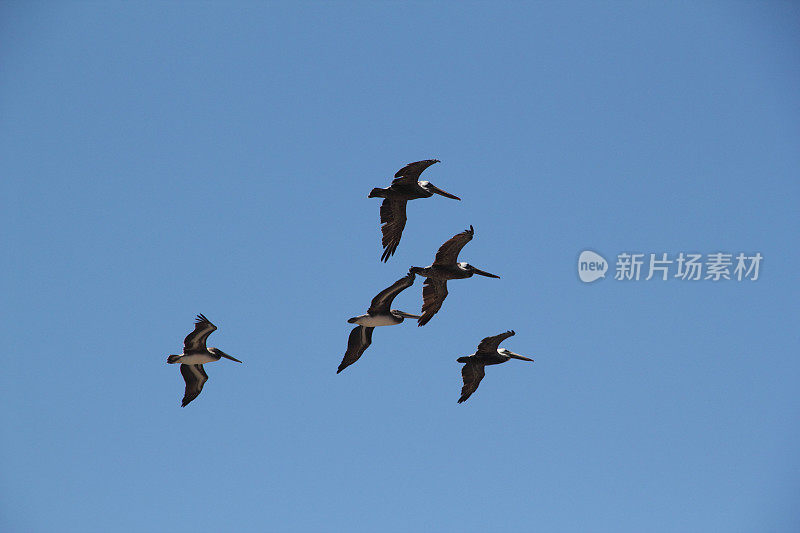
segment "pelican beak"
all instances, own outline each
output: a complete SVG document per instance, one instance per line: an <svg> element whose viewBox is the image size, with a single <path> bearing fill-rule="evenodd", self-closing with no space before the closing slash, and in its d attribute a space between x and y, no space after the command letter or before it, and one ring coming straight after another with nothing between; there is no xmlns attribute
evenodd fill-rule
<svg viewBox="0 0 800 533"><path fill-rule="evenodd" d="M509 357L516 359L532 362L534 362L534 360L530 358L511 352L507 354L509 355Z"/></svg>
<svg viewBox="0 0 800 533"><path fill-rule="evenodd" d="M478 274L486 277L495 278L499 279L501 277L481 270L474 267L473 268L473 273Z"/></svg>
<svg viewBox="0 0 800 533"><path fill-rule="evenodd" d="M237 362L241 363L243 362L239 360L221 351L220 350L220 354L221 356L234 361Z"/></svg>
<svg viewBox="0 0 800 533"><path fill-rule="evenodd" d="M405 318L406 318L418 319L422 317L419 315L415 315L400 311L398 311L398 315L399 314Z"/></svg>
<svg viewBox="0 0 800 533"><path fill-rule="evenodd" d="M429 184L428 187L429 188L431 192L441 195L445 197L457 200L462 200L460 198L445 191L437 187L432 184Z"/></svg>

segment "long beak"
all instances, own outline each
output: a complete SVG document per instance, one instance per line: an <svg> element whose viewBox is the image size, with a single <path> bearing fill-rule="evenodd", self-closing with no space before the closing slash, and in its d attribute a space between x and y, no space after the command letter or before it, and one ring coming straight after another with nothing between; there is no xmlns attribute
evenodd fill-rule
<svg viewBox="0 0 800 533"><path fill-rule="evenodd" d="M521 360L532 362L534 362L534 360L530 358L525 357L515 353L511 352L512 353L508 353L509 357Z"/></svg>
<svg viewBox="0 0 800 533"><path fill-rule="evenodd" d="M462 200L460 198L445 191L437 187L432 184L429 184L428 187L431 191L432 192L443 196L449 198L457 200Z"/></svg>
<svg viewBox="0 0 800 533"><path fill-rule="evenodd" d="M501 277L481 270L474 267L473 268L473 273L478 274L486 277L495 278L499 279Z"/></svg>
<svg viewBox="0 0 800 533"><path fill-rule="evenodd" d="M396 312L405 318L409 318L418 319L422 317L419 315L414 315L401 311Z"/></svg>
<svg viewBox="0 0 800 533"><path fill-rule="evenodd" d="M225 353L220 351L220 354L221 356L234 361L237 362L241 363L243 362Z"/></svg>

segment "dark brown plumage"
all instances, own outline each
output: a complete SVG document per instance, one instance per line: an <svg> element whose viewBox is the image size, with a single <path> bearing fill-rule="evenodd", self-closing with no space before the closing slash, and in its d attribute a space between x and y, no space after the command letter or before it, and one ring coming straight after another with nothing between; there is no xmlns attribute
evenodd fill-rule
<svg viewBox="0 0 800 533"><path fill-rule="evenodd" d="M413 162L403 167L396 173L391 185L387 188L373 188L368 197L373 198L384 198L380 210L383 252L380 260L386 262L395 252L399 244L407 220L406 205L409 200L421 198L427 198L437 194L453 199L461 200L457 197L438 188L428 181L417 181L424 169L440 161L434 159Z"/></svg>
<svg viewBox="0 0 800 533"><path fill-rule="evenodd" d="M410 271L423 276L427 278L423 285L423 298L422 315L418 322L418 326L424 326L439 310L448 294L447 281L451 279L465 279L477 274L488 277L499 278L499 276L483 271L465 262L458 262L458 256L462 248L474 237L474 229L471 225L469 229L455 235L446 241L437 252L433 264L427 267L411 267Z"/></svg>
<svg viewBox="0 0 800 533"><path fill-rule="evenodd" d="M407 201L403 200L384 199L380 208L380 216L382 236L382 245L384 249L381 257L381 261L386 262L395 252L400 242L403 230L407 222L406 207Z"/></svg>
<svg viewBox="0 0 800 533"><path fill-rule="evenodd" d="M205 371L202 364L196 364L192 365L186 364L180 364L180 371L185 381L185 393L180 406L185 407L200 394L206 381L208 380L208 376Z"/></svg>
<svg viewBox="0 0 800 533"><path fill-rule="evenodd" d="M473 239L474 233L474 228L470 224L470 228L453 236L440 247L435 256L434 265L443 266L450 266L456 264L458 259L458 255L465 245Z"/></svg>
<svg viewBox="0 0 800 533"><path fill-rule="evenodd" d="M404 178L409 183L413 182L418 180L422 172L430 166L441 161L435 159L431 159L427 160L423 160L410 163L406 165L396 172L395 178Z"/></svg>
<svg viewBox="0 0 800 533"><path fill-rule="evenodd" d="M372 300L366 314L350 318L347 322L359 324L351 332L348 339L348 347L340 365L337 370L337 374L357 361L371 344L374 327L401 324L406 317L418 319L420 315L413 315L390 308L393 301L400 292L413 285L416 276L409 272L408 274L377 294Z"/></svg>
<svg viewBox="0 0 800 533"><path fill-rule="evenodd" d="M469 356L460 357L456 360L461 363L465 363L462 372L463 385L458 403L463 403L476 391L485 374L485 366L504 363L513 358L533 362L533 359L522 356L506 349L499 349L499 343L516 333L512 330L500 334L484 338L479 344L475 353Z"/></svg>
<svg viewBox="0 0 800 533"><path fill-rule="evenodd" d="M371 344L374 327L359 326L354 327L349 336L347 349L342 361L337 370L337 374L341 372L347 367L351 365L357 361Z"/></svg>
<svg viewBox="0 0 800 533"><path fill-rule="evenodd" d="M177 355L168 355L167 362L171 364L180 364L180 370L185 382L185 392L181 406L185 407L200 394L208 377L203 367L204 364L226 358L241 363L241 361L227 354L218 348L206 346L208 336L218 328L201 313L196 317L194 330L185 337L183 354Z"/></svg>
<svg viewBox="0 0 800 533"><path fill-rule="evenodd" d="M481 381L485 376L485 365L483 364L473 362L469 362L462 367L462 376L463 384L460 397L457 403L462 403L468 399L477 389Z"/></svg>
<svg viewBox="0 0 800 533"><path fill-rule="evenodd" d="M442 280L427 278L423 284L423 296L422 315L418 322L418 326L423 326L428 323L431 319L441 308L448 294L447 284L447 280Z"/></svg>
<svg viewBox="0 0 800 533"><path fill-rule="evenodd" d="M195 329L184 338L184 354L188 354L194 352L205 352L206 348L206 343L208 336L218 328L206 318L202 313L196 316Z"/></svg>

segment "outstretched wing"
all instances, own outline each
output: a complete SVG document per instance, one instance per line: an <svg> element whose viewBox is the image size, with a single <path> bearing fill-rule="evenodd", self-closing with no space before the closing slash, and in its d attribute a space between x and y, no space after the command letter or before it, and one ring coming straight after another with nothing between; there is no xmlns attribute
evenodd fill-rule
<svg viewBox="0 0 800 533"><path fill-rule="evenodd" d="M397 281L389 287L382 291L372 299L371 304L367 312L371 314L384 312L388 313L393 300L400 292L413 285L415 278L415 273L410 272L406 276Z"/></svg>
<svg viewBox="0 0 800 533"><path fill-rule="evenodd" d="M351 332L349 336L347 349L342 361L338 368L337 374L350 365L356 362L370 345L372 341L372 334L375 327L356 326Z"/></svg>
<svg viewBox="0 0 800 533"><path fill-rule="evenodd" d="M384 263L394 254L398 246L407 220L406 211L406 207L407 201L399 199L384 199L381 205L380 212L380 217L382 225L382 245L384 249L381 259Z"/></svg>
<svg viewBox="0 0 800 533"><path fill-rule="evenodd" d="M473 238L474 230L471 224L469 229L455 235L440 247L435 256L434 265L452 265L456 264L461 249Z"/></svg>
<svg viewBox="0 0 800 533"><path fill-rule="evenodd" d="M436 159L429 159L410 163L399 170L395 175L395 179L392 183L403 182L407 182L412 183L417 181L423 171L430 166L440 161Z"/></svg>
<svg viewBox="0 0 800 533"><path fill-rule="evenodd" d="M446 281L427 278L424 283L423 290L423 298L422 315L418 322L418 326L423 326L439 311L448 293L447 288Z"/></svg>
<svg viewBox="0 0 800 533"><path fill-rule="evenodd" d="M478 346L477 353L489 353L494 354L496 353L500 343L507 338L508 338L516 334L512 329L504 333L497 335L484 338Z"/></svg>
<svg viewBox="0 0 800 533"><path fill-rule="evenodd" d="M462 369L463 384L460 397L457 403L461 403L467 400L477 389L481 381L485 375L485 367L483 364L472 361L466 363Z"/></svg>
<svg viewBox="0 0 800 533"><path fill-rule="evenodd" d="M186 384L185 391L181 406L184 407L197 397L202 390L204 385L208 378L202 364L180 364L180 370Z"/></svg>
<svg viewBox="0 0 800 533"><path fill-rule="evenodd" d="M203 314L199 314L196 318L194 331L185 337L184 344L184 353L188 353L194 351L206 351L206 340L211 333L218 328L208 320Z"/></svg>

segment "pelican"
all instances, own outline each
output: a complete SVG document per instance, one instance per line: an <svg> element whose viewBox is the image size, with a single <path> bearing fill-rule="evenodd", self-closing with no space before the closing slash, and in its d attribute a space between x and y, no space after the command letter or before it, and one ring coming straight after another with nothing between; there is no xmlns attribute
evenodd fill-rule
<svg viewBox="0 0 800 533"><path fill-rule="evenodd" d="M203 368L203 364L220 360L222 357L241 363L241 361L214 347L206 348L206 341L209 335L218 328L202 314L198 314L196 318L194 330L185 337L183 353L179 355L169 355L167 360L169 364L181 363L180 370L186 384L185 391L181 406L185 407L199 395L208 377Z"/></svg>
<svg viewBox="0 0 800 533"><path fill-rule="evenodd" d="M347 349L342 361L337 370L337 374L350 365L356 362L370 345L372 340L372 334L375 327L400 324L407 318L420 318L419 316L392 309L390 311L390 306L394 298L401 292L412 285L416 277L410 271L407 275L379 293L374 297L366 314L348 319L348 323L359 324L350 332Z"/></svg>
<svg viewBox="0 0 800 533"><path fill-rule="evenodd" d="M448 293L447 288L447 279L462 279L471 277L475 274L499 279L499 276L481 270L465 262L457 262L459 251L473 238L474 230L471 225L469 229L454 236L442 245L437 252L433 264L427 267L411 267L410 272L426 277L423 288L423 298L422 315L418 322L418 326L425 325L441 307Z"/></svg>
<svg viewBox="0 0 800 533"><path fill-rule="evenodd" d="M466 363L462 369L463 386L458 403L466 401L477 389L485 374L485 366L504 363L513 358L521 360L533 362L533 360L506 349L499 349L499 344L507 338L516 334L511 330L501 334L484 338L479 344L476 352L470 356L458 357L457 362Z"/></svg>
<svg viewBox="0 0 800 533"><path fill-rule="evenodd" d="M436 187L428 181L417 181L421 173L430 166L441 161L434 159L429 159L408 164L397 172L389 188L373 188L368 197L373 198L384 198L380 210L380 217L382 225L382 245L384 249L381 259L384 263L394 254L399 243L407 220L406 211L406 201L421 198L427 198L437 194L460 201L460 198Z"/></svg>

